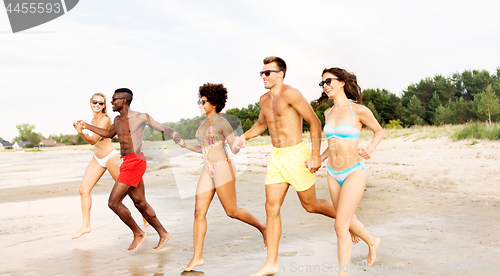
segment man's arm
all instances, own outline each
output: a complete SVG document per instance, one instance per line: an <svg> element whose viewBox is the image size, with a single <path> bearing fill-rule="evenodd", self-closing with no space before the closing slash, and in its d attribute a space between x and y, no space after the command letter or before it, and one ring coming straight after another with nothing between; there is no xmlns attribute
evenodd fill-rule
<svg viewBox="0 0 500 276"><path fill-rule="evenodd" d="M320 168L321 164L320 154L321 138L321 123L310 105L301 93L297 90L291 89L289 96L289 103L298 113L301 116L310 124L310 132L312 147L312 153L311 158L307 159L308 167L312 173L316 172Z"/></svg>
<svg viewBox="0 0 500 276"><path fill-rule="evenodd" d="M329 152L329 146L327 141L327 147L323 153L321 155L321 163L325 161L327 158L328 160L329 154L328 156ZM330 108L329 108L324 111L324 117L327 118L327 116L328 112L332 109ZM325 123L326 125L326 120Z"/></svg>
<svg viewBox="0 0 500 276"><path fill-rule="evenodd" d="M83 124L79 123L75 123L74 126L77 131L82 138L88 143L92 145L96 145L95 144L103 138L99 135L95 133L91 136L87 135L88 134L83 133ZM98 121L97 127L102 128L107 128L109 124L109 118L105 117Z"/></svg>
<svg viewBox="0 0 500 276"><path fill-rule="evenodd" d="M264 115L262 105L263 107L263 102L265 97L268 95L264 95L260 97L259 102L260 109L258 121L244 134L245 140L247 140L255 137L258 136L264 132L268 127L267 122Z"/></svg>
<svg viewBox="0 0 500 276"><path fill-rule="evenodd" d="M82 123L84 128L88 129L97 134L101 136L106 138L110 138L114 137L117 133L116 133L114 124L111 125L109 129L105 129L94 126L89 124L85 122L80 120L75 123L81 122Z"/></svg>
<svg viewBox="0 0 500 276"><path fill-rule="evenodd" d="M238 149L242 148L245 146L246 140L253 138L263 133L268 127L267 122L263 113L263 109L261 107L258 120L250 129L237 139L234 145L235 148ZM262 96L259 101L259 106L262 106L264 96Z"/></svg>
<svg viewBox="0 0 500 276"><path fill-rule="evenodd" d="M179 143L180 139L181 139L179 135L172 128L159 123L160 122L155 121L150 115L146 114L145 113L146 119L146 125L148 126L152 129L170 136L174 141L175 143Z"/></svg>
<svg viewBox="0 0 500 276"><path fill-rule="evenodd" d="M264 132L267 128L267 124L261 109L258 120L248 131L244 133L245 140L247 140L258 136Z"/></svg>

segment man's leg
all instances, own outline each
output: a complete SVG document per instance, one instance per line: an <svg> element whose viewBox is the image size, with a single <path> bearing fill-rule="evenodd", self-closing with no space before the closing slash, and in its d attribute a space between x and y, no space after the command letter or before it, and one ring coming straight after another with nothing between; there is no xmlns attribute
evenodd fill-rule
<svg viewBox="0 0 500 276"><path fill-rule="evenodd" d="M335 219L336 215L336 211L331 201L323 199L317 199L316 195L315 184L313 184L310 188L304 191L297 192L297 193L302 205L307 212L312 213L316 213L325 215Z"/></svg>
<svg viewBox="0 0 500 276"><path fill-rule="evenodd" d="M165 243L171 238L171 234L166 231L156 216L154 209L148 204L146 200L145 195L144 183L140 182L136 188L132 188L129 192L130 197L133 201L136 207L149 224L159 233L160 239L158 245L151 250L155 251L160 250Z"/></svg>
<svg viewBox="0 0 500 276"><path fill-rule="evenodd" d="M280 209L286 194L289 187L289 183L281 183L277 184L265 185L266 193L266 205L265 203L267 218L266 226L267 240L267 257L266 262L262 268L258 272L251 275L252 276L272 275L273 274L278 273L279 269L278 264L278 253L279 241L281 234L281 226Z"/></svg>
<svg viewBox="0 0 500 276"><path fill-rule="evenodd" d="M310 188L304 191L297 192L297 193L302 205L307 212L312 213L316 213L325 215L332 218L336 218L336 211L332 202L328 200L322 199L317 199L316 194L315 187L315 183ZM356 235L351 232L351 238L353 243L356 244L360 242L360 237ZM355 214L353 217L352 224L354 224L357 220Z"/></svg>
<svg viewBox="0 0 500 276"><path fill-rule="evenodd" d="M120 218L132 231L134 235L134 239L127 251L128 252L136 250L140 246L144 240L146 235L144 231L142 231L132 217L130 212L126 206L122 202L123 198L127 195L132 188L131 186L119 182L115 182L115 184L111 192L108 203L109 208L113 210Z"/></svg>

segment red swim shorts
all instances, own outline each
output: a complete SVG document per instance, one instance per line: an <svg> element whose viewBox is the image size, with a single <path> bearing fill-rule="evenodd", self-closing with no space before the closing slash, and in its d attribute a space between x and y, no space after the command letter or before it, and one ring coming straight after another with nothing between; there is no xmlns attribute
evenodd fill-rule
<svg viewBox="0 0 500 276"><path fill-rule="evenodd" d="M120 168L120 174L117 180L117 182L123 183L133 187L137 187L140 182L143 182L143 176L145 172L147 167L147 163L143 153L139 151L139 153L129 155L120 157L121 161Z"/></svg>

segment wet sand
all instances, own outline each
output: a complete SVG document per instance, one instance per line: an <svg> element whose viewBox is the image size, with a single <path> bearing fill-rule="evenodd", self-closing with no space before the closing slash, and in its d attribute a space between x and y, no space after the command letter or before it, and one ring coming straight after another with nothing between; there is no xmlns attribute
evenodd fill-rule
<svg viewBox="0 0 500 276"><path fill-rule="evenodd" d="M33 187L22 187L0 190L0 275L248 275L258 270L264 263L266 254L261 235L256 229L226 216L216 197L207 215L208 225L204 254L205 265L195 268L198 272L182 273L181 266L187 265L193 254L192 233L194 198L189 191L199 177L201 156L191 153L172 157L167 162L151 165L145 176L147 198L167 230L172 233L172 239L158 252L150 251L159 242L156 232L150 227L146 228L149 233L145 241L137 251L129 253L124 252L132 240L132 233L107 206L107 197L112 186L112 179L101 180L93 193L93 204L91 216L93 231L75 240L70 240L82 224L77 183L62 183ZM500 263L500 244L498 240L500 196L500 142L481 141L475 144L470 141L454 142L446 138L430 139L416 139L410 135L405 137L384 139L371 160L367 161L368 177L366 191L356 214L372 234L383 239L375 265L365 271L367 247L363 242L353 247L351 275L498 275L493 272L484 272L487 263ZM283 230L279 254L280 275L336 275L335 270L337 264L334 220L303 211L294 189L290 188L282 209ZM240 168L237 184L238 202L240 206L248 209L265 222L264 195L265 164L272 146L265 144L247 147L245 160L250 166ZM325 166L316 175L317 198L329 198ZM124 203L130 208L135 219L142 224L140 215L127 198ZM474 272L465 272L470 262L476 267ZM460 262L466 263L461 273Z"/></svg>

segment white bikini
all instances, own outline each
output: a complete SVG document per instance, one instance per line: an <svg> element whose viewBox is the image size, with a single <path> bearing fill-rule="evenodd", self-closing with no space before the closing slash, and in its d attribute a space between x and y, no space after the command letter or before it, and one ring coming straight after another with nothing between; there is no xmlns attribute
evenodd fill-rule
<svg viewBox="0 0 500 276"><path fill-rule="evenodd" d="M107 156L101 159L97 158L95 154L94 155L95 160L96 160L101 167L106 168L106 164L109 159L114 155L120 153L115 149L113 149Z"/></svg>

